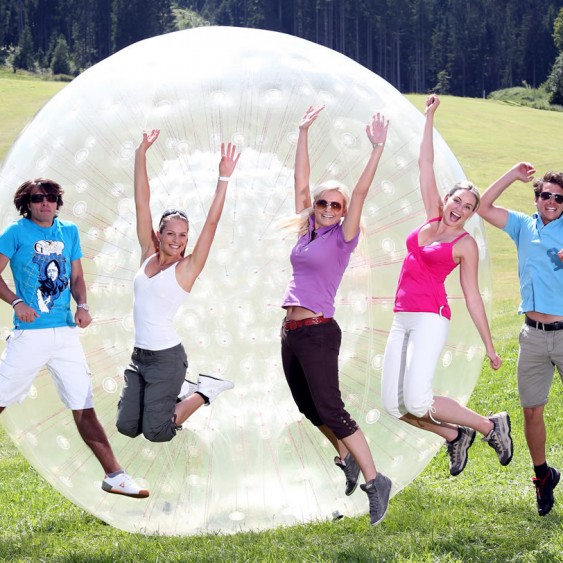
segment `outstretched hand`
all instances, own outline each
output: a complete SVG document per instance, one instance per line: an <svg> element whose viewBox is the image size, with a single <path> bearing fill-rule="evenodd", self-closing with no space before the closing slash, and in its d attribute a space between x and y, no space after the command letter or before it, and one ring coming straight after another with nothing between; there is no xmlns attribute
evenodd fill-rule
<svg viewBox="0 0 563 563"><path fill-rule="evenodd" d="M431 95L426 98L426 102L425 115L430 114L434 114L440 104L440 100L438 96L434 94Z"/></svg>
<svg viewBox="0 0 563 563"><path fill-rule="evenodd" d="M241 153L236 151L236 145L229 143L226 147L224 142L221 145L221 159L219 165L219 175L223 177L230 177L235 169Z"/></svg>
<svg viewBox="0 0 563 563"><path fill-rule="evenodd" d="M369 139L372 144L377 143L385 143L387 135L389 124L389 119L386 123L384 116L378 113L374 115L373 114L371 122L366 125L366 132Z"/></svg>
<svg viewBox="0 0 563 563"><path fill-rule="evenodd" d="M138 148L144 152L148 150L157 139L160 133L160 129L153 129L148 132L145 130L143 130L142 139L138 147Z"/></svg>
<svg viewBox="0 0 563 563"><path fill-rule="evenodd" d="M299 130L308 130L309 128L316 119L325 106L324 105L317 106L315 107L310 105L305 114L299 123Z"/></svg>

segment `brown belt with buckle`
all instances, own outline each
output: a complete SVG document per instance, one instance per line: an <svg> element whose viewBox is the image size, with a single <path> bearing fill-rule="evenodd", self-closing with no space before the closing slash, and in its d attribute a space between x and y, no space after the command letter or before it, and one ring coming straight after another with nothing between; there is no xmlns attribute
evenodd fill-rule
<svg viewBox="0 0 563 563"><path fill-rule="evenodd" d="M318 325L327 323L332 321L334 318L318 317L311 317L300 320L284 320L282 325L284 330L294 330L306 326Z"/></svg>

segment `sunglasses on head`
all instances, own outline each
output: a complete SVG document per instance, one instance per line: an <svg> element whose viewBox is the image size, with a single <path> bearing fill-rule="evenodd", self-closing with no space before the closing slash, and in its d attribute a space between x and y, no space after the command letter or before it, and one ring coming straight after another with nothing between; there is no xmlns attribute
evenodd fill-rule
<svg viewBox="0 0 563 563"><path fill-rule="evenodd" d="M55 194L34 194L30 196L30 201L33 203L41 203L45 200L49 202L50 203L56 203L58 200L58 196Z"/></svg>
<svg viewBox="0 0 563 563"><path fill-rule="evenodd" d="M540 198L545 201L549 200L553 198L556 203L558 204L562 204L563 202L563 195L561 194L556 194L548 191L544 191L539 194Z"/></svg>
<svg viewBox="0 0 563 563"><path fill-rule="evenodd" d="M188 221L188 219L187 215L184 211L180 210L173 209L169 209L164 211L161 217L161 221L165 218L172 215L179 215L187 221Z"/></svg>
<svg viewBox="0 0 563 563"><path fill-rule="evenodd" d="M320 208L318 209L327 208L331 208L335 211L340 211L342 208L342 204L338 202L333 201L329 201L322 199L318 199L320 200L315 201L315 207Z"/></svg>

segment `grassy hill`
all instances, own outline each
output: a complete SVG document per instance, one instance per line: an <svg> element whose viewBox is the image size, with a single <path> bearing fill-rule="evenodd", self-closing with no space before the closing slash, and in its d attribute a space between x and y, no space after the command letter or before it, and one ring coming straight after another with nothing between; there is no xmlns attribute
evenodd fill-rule
<svg viewBox="0 0 563 563"><path fill-rule="evenodd" d="M449 476L445 451L440 453L413 484L393 498L388 516L380 526L371 528L366 517L230 536L218 535L183 538L135 536L116 530L74 506L42 480L0 430L0 559L8 561L295 561L407 561L419 562L490 561L563 561L562 513L563 485L559 491L559 503L547 518L537 517L530 464L521 429L522 424L514 374L520 321L515 314L518 299L515 254L511 241L497 230L487 229L493 260L494 287L493 332L505 364L498 374L486 367L469 406L484 413L493 405L500 405L512 414L516 450L513 462L506 470L499 467L493 452L484 444L475 444L468 467L457 479ZM563 167L563 114L516 107L492 101L444 97L435 124L464 168L466 175L482 188L519 160L531 161L539 171ZM62 88L63 84L0 78L0 130L0 157L42 104ZM561 388L557 383L548 409L549 459L556 465L563 466ZM529 212L534 208L531 187L522 185L509 190L500 203ZM419 108L423 108L424 96L407 96Z"/></svg>

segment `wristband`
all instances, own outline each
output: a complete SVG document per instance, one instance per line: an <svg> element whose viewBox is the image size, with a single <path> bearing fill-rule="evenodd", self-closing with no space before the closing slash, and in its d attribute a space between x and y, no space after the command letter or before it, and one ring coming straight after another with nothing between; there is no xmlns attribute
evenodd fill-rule
<svg viewBox="0 0 563 563"><path fill-rule="evenodd" d="M19 298L17 298L11 302L11 305L14 309L16 305L20 303L23 303L23 299Z"/></svg>
<svg viewBox="0 0 563 563"><path fill-rule="evenodd" d="M88 304L84 303L79 303L81 304L77 304L77 308L80 308L86 311L87 312L89 312L89 308Z"/></svg>
<svg viewBox="0 0 563 563"><path fill-rule="evenodd" d="M377 148L378 147L382 147L384 146L384 142L373 142L372 145L373 149Z"/></svg>
<svg viewBox="0 0 563 563"><path fill-rule="evenodd" d="M218 179L218 181L223 181L228 182L230 179L230 177L224 176L219 176Z"/></svg>

